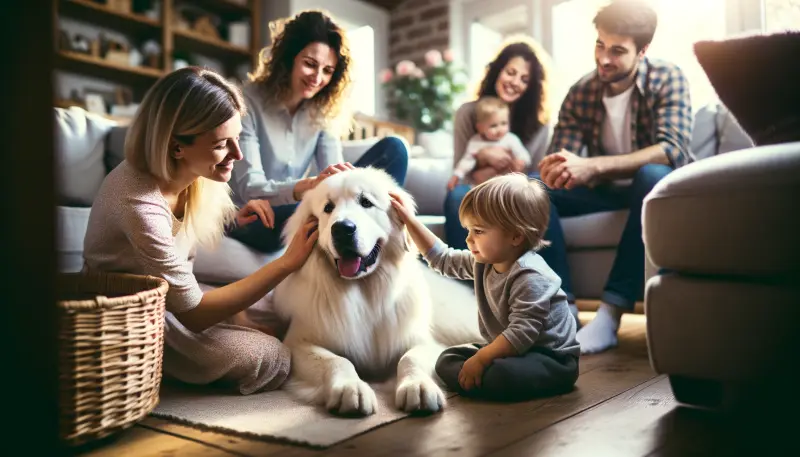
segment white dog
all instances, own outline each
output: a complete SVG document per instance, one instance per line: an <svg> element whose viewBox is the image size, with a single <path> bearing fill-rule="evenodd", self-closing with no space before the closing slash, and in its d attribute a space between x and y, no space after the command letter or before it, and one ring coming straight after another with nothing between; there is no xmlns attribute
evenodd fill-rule
<svg viewBox="0 0 800 457"><path fill-rule="evenodd" d="M319 238L315 249L303 267L283 281L275 290L273 300L277 311L291 321L284 342L292 351L292 370L285 388L306 401L324 405L331 411L343 414L373 414L376 407L376 394L364 380L384 380L396 374L395 401L397 408L408 412L417 411L436 412L443 408L446 400L434 374L434 364L444 346L480 340L474 297L469 295L459 303L444 305L434 312L426 282L424 267L409 248L407 233L391 207L389 192L395 192L413 206L412 198L387 174L379 169L361 168L332 175L306 194L284 229L284 239L290 239L312 213L319 219Z"/></svg>

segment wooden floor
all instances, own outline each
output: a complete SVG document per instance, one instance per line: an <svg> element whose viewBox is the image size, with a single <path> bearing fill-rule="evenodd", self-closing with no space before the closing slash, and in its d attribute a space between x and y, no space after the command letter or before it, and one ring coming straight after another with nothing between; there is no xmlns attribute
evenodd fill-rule
<svg viewBox="0 0 800 457"><path fill-rule="evenodd" d="M775 443L776 429L763 417L735 416L689 408L676 404L666 377L657 375L652 371L646 351L645 320L644 315L625 315L621 329L619 347L606 353L581 357L581 374L574 392L557 397L516 404L493 404L453 397L444 412L433 416L407 418L358 436L325 450L318 450L203 431L151 417L116 437L79 454L88 457L123 456L279 456L283 457L428 456L644 456L754 455ZM593 313L581 312L581 320L585 323L593 317ZM789 417L796 417L796 411L789 411Z"/></svg>

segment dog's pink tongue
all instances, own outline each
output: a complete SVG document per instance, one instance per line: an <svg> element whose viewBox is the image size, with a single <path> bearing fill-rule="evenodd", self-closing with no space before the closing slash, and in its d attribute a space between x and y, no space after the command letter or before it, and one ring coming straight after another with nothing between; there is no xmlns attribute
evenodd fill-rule
<svg viewBox="0 0 800 457"><path fill-rule="evenodd" d="M349 259L339 259L338 263L338 267L340 275L344 276L349 277L355 276L358 272L360 267L361 261L361 257L357 257Z"/></svg>

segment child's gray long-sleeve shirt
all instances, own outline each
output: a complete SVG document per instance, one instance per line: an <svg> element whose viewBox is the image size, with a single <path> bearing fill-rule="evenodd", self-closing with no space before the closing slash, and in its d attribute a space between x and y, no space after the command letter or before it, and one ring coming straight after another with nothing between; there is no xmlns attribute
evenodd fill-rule
<svg viewBox="0 0 800 457"><path fill-rule="evenodd" d="M519 258L507 272L499 273L490 265L476 262L470 251L450 248L441 241L437 241L431 250L425 254L425 259L432 268L446 276L461 279L474 279L479 312L479 323L482 336L490 342L502 334L521 355L534 346L547 348L557 353L579 356L580 346L576 339L577 325L569 310L566 294L561 288L561 279L547 264L542 257L533 251L529 251Z"/></svg>

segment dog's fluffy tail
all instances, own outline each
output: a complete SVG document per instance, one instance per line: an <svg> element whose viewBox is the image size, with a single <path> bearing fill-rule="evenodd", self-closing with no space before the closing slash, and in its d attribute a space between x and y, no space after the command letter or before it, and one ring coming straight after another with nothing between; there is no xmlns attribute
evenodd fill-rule
<svg viewBox="0 0 800 457"><path fill-rule="evenodd" d="M432 324L434 337L441 344L449 346L483 341L478 328L478 315L476 299L472 288L460 282L440 275L432 269L422 267L423 275L430 291L433 310L433 320Z"/></svg>

